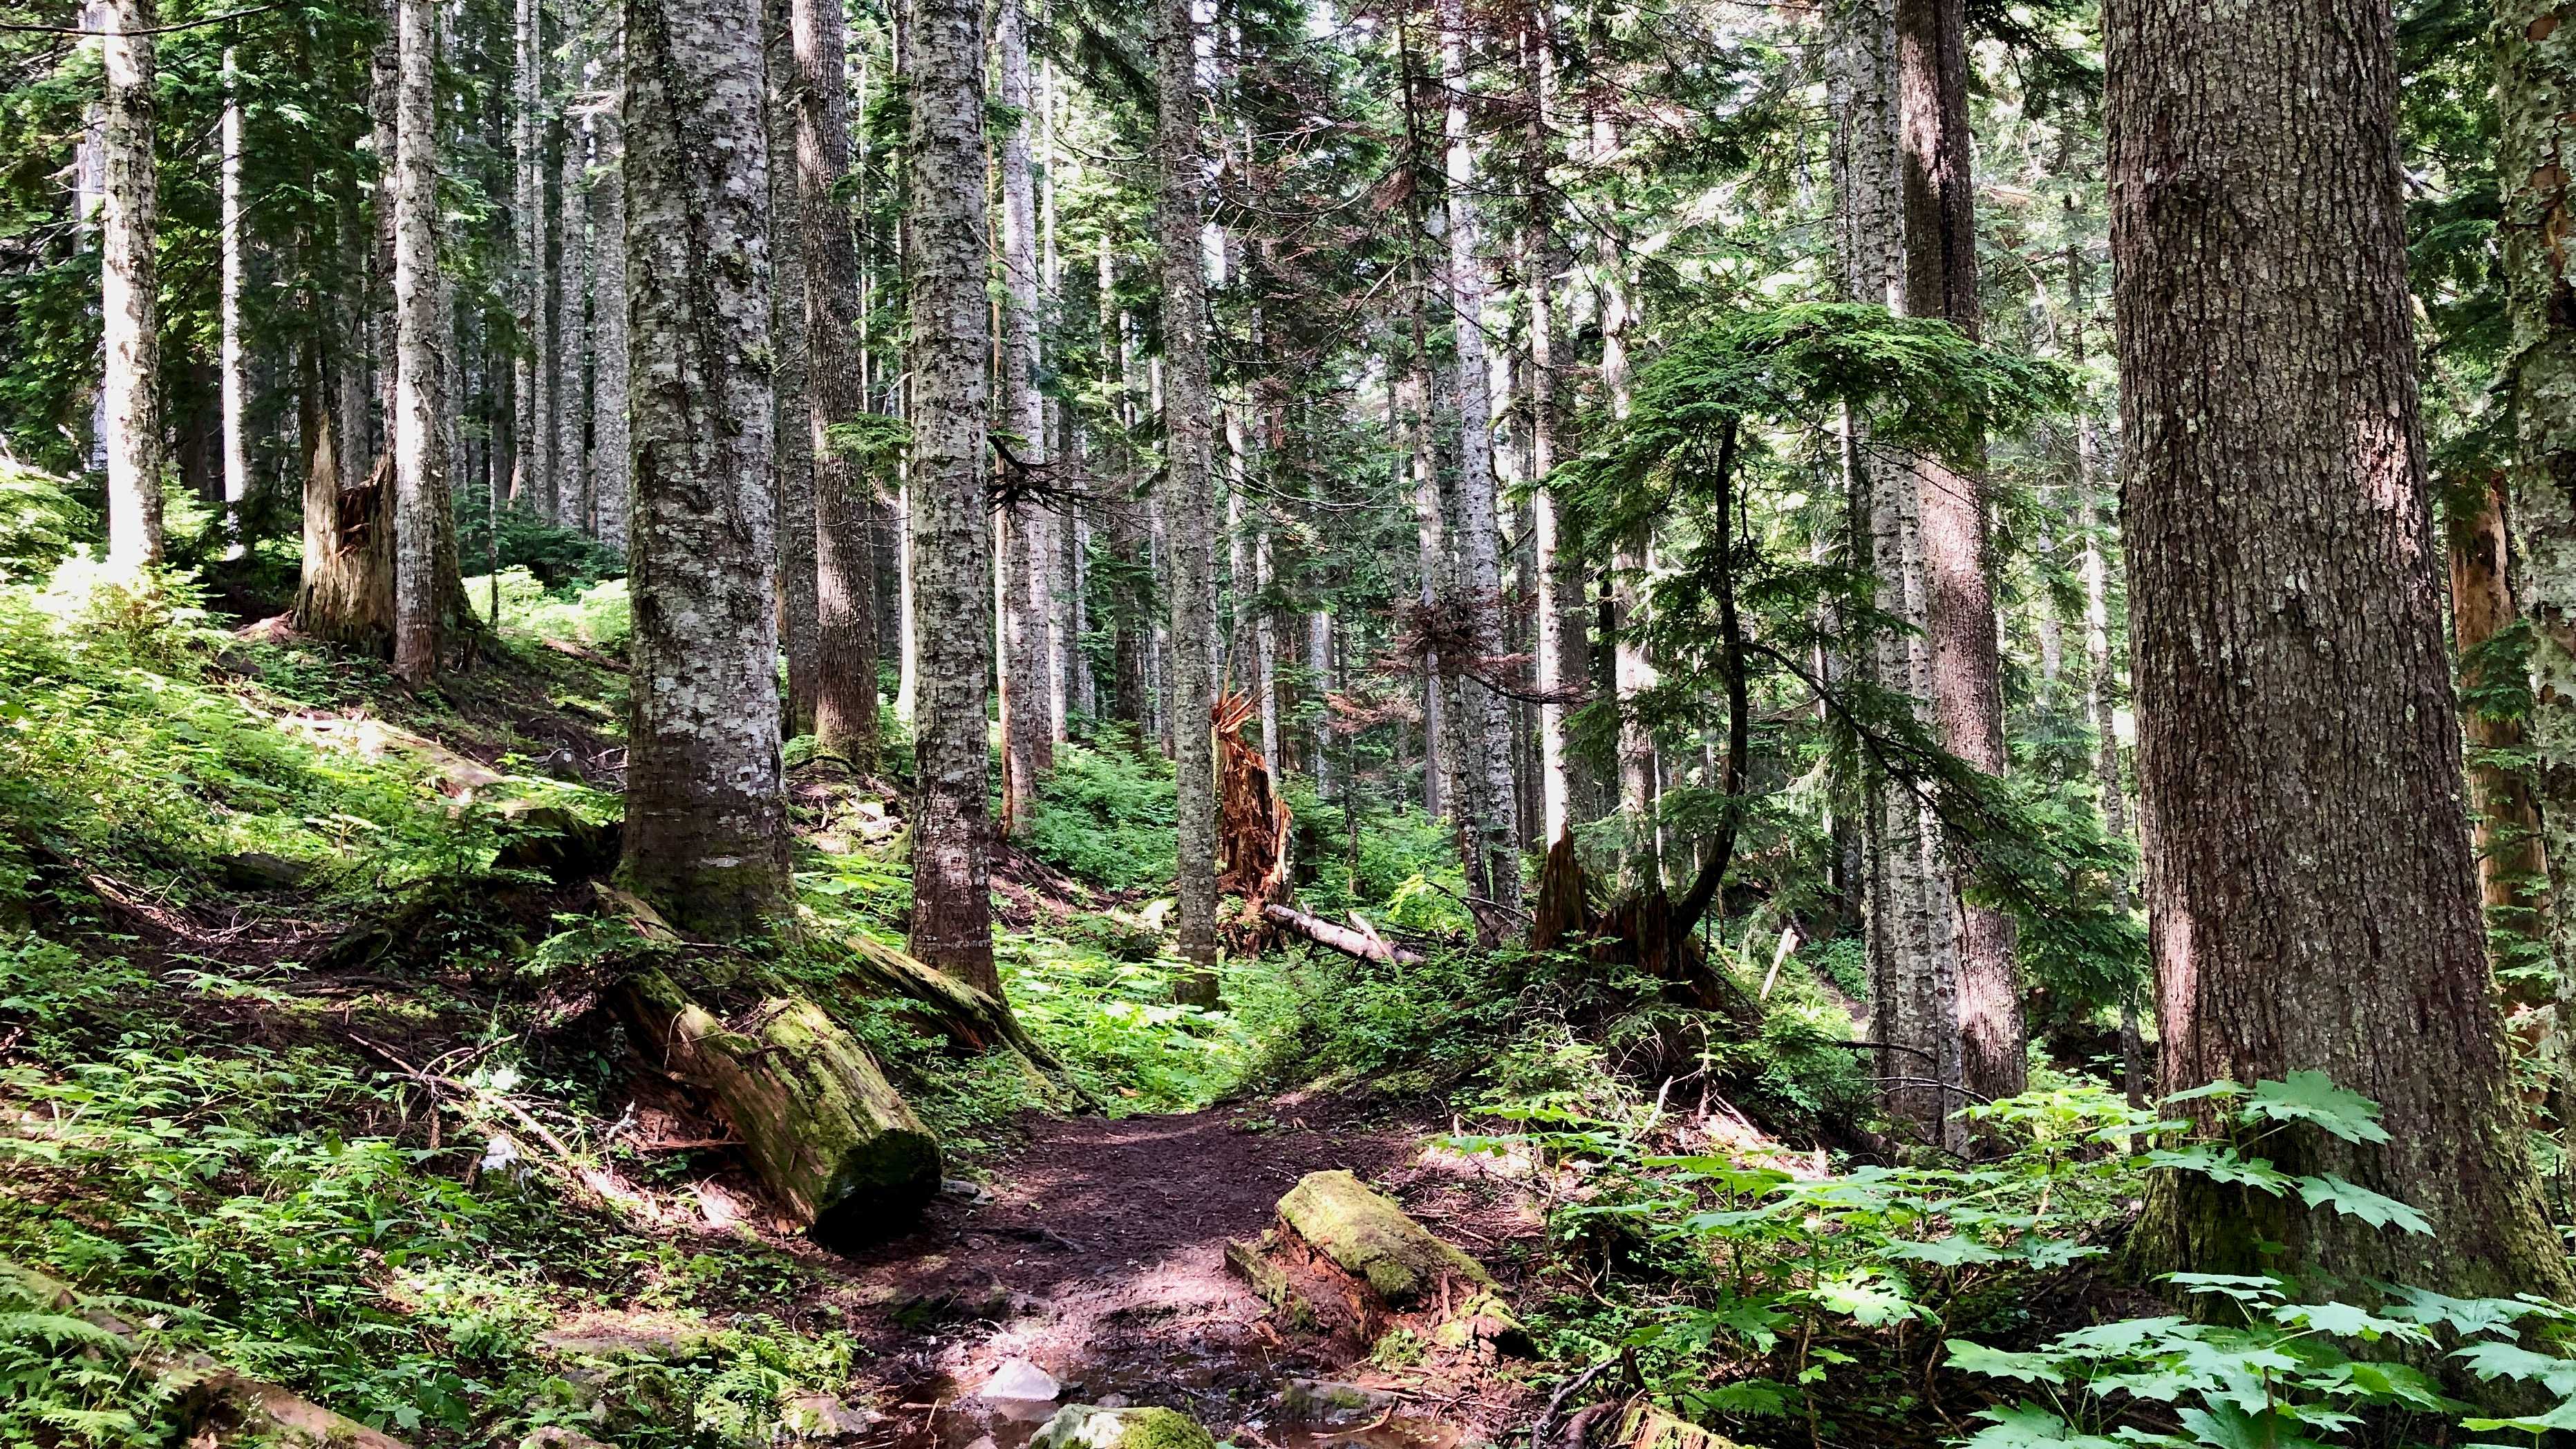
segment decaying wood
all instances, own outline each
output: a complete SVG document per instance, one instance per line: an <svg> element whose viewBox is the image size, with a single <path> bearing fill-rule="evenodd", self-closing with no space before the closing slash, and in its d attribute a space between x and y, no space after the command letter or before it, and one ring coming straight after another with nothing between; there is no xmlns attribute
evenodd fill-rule
<svg viewBox="0 0 2576 1449"><path fill-rule="evenodd" d="M874 1241L907 1223L938 1190L942 1163L937 1140L888 1081L870 1054L821 1008L797 996L771 997L732 1023L716 1017L663 972L648 969L628 979L614 995L618 1011L667 1068L701 1088L744 1143L745 1153L772 1199L824 1247L838 1249Z"/></svg>
<svg viewBox="0 0 2576 1449"><path fill-rule="evenodd" d="M1491 1279L1473 1259L1432 1235L1391 1200L1367 1187L1347 1170L1309 1173L1278 1203L1279 1220L1305 1244L1360 1281L1390 1306L1405 1307L1438 1292L1444 1280L1490 1288Z"/></svg>
<svg viewBox="0 0 2576 1449"><path fill-rule="evenodd" d="M224 1413L238 1416L244 1426L274 1441L294 1445L330 1446L334 1449L409 1449L408 1444L275 1386L246 1376L208 1355L146 1348L134 1324L58 1279L6 1259L0 1259L0 1276L41 1311L75 1316L123 1342L140 1368L172 1391L189 1410L190 1425Z"/></svg>
<svg viewBox="0 0 2576 1449"><path fill-rule="evenodd" d="M1241 730L1257 706L1243 693L1230 691L1217 700L1212 719L1218 746L1218 894L1240 896L1247 905L1236 931L1238 948L1254 949L1268 933L1267 908L1281 901L1287 892L1289 834L1292 818L1287 804L1276 795L1266 762L1258 750L1243 739Z"/></svg>
<svg viewBox="0 0 2576 1449"><path fill-rule="evenodd" d="M1417 964L1422 959L1418 954L1395 945L1373 931L1342 926L1283 904L1272 903L1263 907L1263 914L1269 922L1316 943L1359 959L1395 964Z"/></svg>
<svg viewBox="0 0 2576 1449"><path fill-rule="evenodd" d="M1561 837L1549 853L1538 884L1531 941L1534 951L1571 950L1596 964L1638 966L1662 980L1671 999L1723 1015L1743 1032L1758 1028L1764 1014L1760 1001L1714 963L1678 921L1674 905L1660 888L1652 886L1605 905L1594 904L1592 884L1576 856L1570 837Z"/></svg>

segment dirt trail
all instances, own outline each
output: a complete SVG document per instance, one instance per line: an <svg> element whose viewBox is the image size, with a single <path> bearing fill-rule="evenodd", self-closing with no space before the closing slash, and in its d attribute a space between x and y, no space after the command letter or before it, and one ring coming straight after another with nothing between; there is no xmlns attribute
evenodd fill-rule
<svg viewBox="0 0 2576 1449"><path fill-rule="evenodd" d="M1333 1104L1292 1099L1175 1116L1034 1120L1028 1149L997 1167L989 1200L944 1199L922 1228L851 1263L851 1326L879 1358L867 1369L891 1415L868 1442L926 1449L1017 1449L1054 1404L992 1404L974 1395L1004 1363L1026 1358L1065 1384L1063 1401L1155 1403L1189 1411L1220 1437L1283 1449L1354 1440L1372 1449L1438 1449L1496 1437L1526 1407L1522 1392L1487 1365L1442 1359L1378 1368L1353 1333L1301 1332L1276 1316L1224 1263L1228 1239L1255 1239L1275 1221L1276 1200L1306 1172L1345 1167L1396 1195L1438 1232L1492 1264L1501 1241L1537 1231L1536 1219L1513 1195L1471 1169L1425 1161L1422 1123L1353 1120ZM1298 1378L1358 1382L1394 1396L1390 1409L1335 1426L1300 1422L1277 1402L1281 1384Z"/></svg>

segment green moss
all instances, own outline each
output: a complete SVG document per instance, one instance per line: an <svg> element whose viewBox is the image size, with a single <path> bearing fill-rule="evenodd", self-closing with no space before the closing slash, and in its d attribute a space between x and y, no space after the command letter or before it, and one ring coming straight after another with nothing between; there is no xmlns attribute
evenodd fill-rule
<svg viewBox="0 0 2576 1449"><path fill-rule="evenodd" d="M1031 1449L1215 1449L1209 1432L1187 1415L1172 1409L1156 1407L1106 1408L1084 1405L1067 1405L1046 1422L1031 1441Z"/></svg>

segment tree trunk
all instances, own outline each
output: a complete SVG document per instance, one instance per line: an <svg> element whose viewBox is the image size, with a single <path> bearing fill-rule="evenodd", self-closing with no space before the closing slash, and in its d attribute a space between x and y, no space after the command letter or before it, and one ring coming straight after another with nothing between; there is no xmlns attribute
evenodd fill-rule
<svg viewBox="0 0 2576 1449"><path fill-rule="evenodd" d="M446 575L453 577L452 520L448 506L448 459L442 421L441 339L438 326L436 28L431 0L398 0L396 15L398 62L393 200L395 241L393 275L395 325L393 670L397 677L416 686L436 675L450 619L442 616L442 536L448 540Z"/></svg>
<svg viewBox="0 0 2576 1449"><path fill-rule="evenodd" d="M1013 117L997 142L1002 276L999 425L1014 456L1032 466L1046 462L1045 403L1039 388L1038 238L1028 119L1032 113L1026 13L1020 0L999 0L993 33L999 106ZM1048 627L1044 596L1046 533L1041 504L1025 498L996 512L1005 766L1004 829L1012 838L1024 837L1033 825L1035 790L1045 767L1046 743L1050 737L1047 679ZM1018 485L1006 468L1005 484Z"/></svg>
<svg viewBox="0 0 2576 1449"><path fill-rule="evenodd" d="M227 559L238 559L246 553L242 514L251 483L245 411L248 399L242 310L247 281L246 248L242 203L244 119L235 49L227 45L221 62L224 99L221 127L220 206L221 283L220 302L220 347L224 522Z"/></svg>
<svg viewBox="0 0 2576 1449"><path fill-rule="evenodd" d="M1569 752L1565 723L1590 674L1584 611L1585 583L1581 558L1561 554L1559 509L1549 479L1561 441L1567 441L1567 388L1556 357L1556 281L1571 265L1556 231L1556 201L1549 189L1548 165L1553 139L1556 60L1547 5L1531 6L1525 56L1530 107L1529 133L1526 141L1527 247L1532 273L1527 283L1531 389L1532 536L1537 584L1536 655L1544 844L1551 845L1576 822L1575 764Z"/></svg>
<svg viewBox="0 0 2576 1449"><path fill-rule="evenodd" d="M1945 318L1972 338L1981 330L1967 90L1964 0L1895 0L1897 113L1904 244L1904 311L1913 316ZM1925 582L1933 718L1944 749L1986 776L2001 777L2010 763L2002 723L1999 646L1983 472L1962 473L1927 453L1914 459ZM1965 1088L1990 1099L2017 1094L2027 1085L2026 1044L2011 917L1999 910L1962 902L1954 1005ZM1954 893L1964 895L1971 855L1953 850Z"/></svg>
<svg viewBox="0 0 2576 1449"><path fill-rule="evenodd" d="M788 885L777 690L768 336L769 237L759 0L626 0L627 82L623 108L627 155L634 514L630 585L634 602L632 726L622 874L685 927L703 934L736 934L775 906Z"/></svg>
<svg viewBox="0 0 2576 1449"><path fill-rule="evenodd" d="M766 68L771 262L776 283L769 296L772 345L773 435L781 621L788 679L786 733L809 735L815 729L819 649L819 591L816 498L818 460L813 429L808 324L807 276L798 156L803 87L794 46L792 0L764 0L764 60Z"/></svg>
<svg viewBox="0 0 2576 1449"><path fill-rule="evenodd" d="M518 0L516 19L516 115L514 119L515 177L516 302L520 347L513 359L517 441L511 495L521 506L549 519L553 510L551 441L555 432L547 397L551 369L547 346L545 271L545 211L542 122L543 14L540 0Z"/></svg>
<svg viewBox="0 0 2576 1449"><path fill-rule="evenodd" d="M912 829L914 899L910 933L916 958L998 997L1001 983L993 959L988 881L987 706L992 637L990 530L986 503L988 314L986 295L985 96L981 9L976 0L913 0L907 48L912 113L907 262L912 314L911 366L913 386L909 495L917 665L917 794Z"/></svg>
<svg viewBox="0 0 2576 1449"><path fill-rule="evenodd" d="M631 464L629 421L628 281L623 129L620 114L624 81L624 46L618 13L613 6L605 20L612 32L603 39L604 96L594 123L597 165L589 203L594 234L593 307L592 470L598 537L621 554L630 550Z"/></svg>
<svg viewBox="0 0 2576 1449"><path fill-rule="evenodd" d="M866 414L859 262L847 209L837 190L850 172L852 151L846 74L847 22L842 5L826 0L792 0L792 26L798 85L796 175L805 269L805 330L815 505L817 618L814 730L820 749L849 760L862 770L874 768L878 742L875 486L831 433Z"/></svg>
<svg viewBox="0 0 2576 1449"><path fill-rule="evenodd" d="M106 86L103 119L102 304L105 364L101 399L105 428L109 544L107 562L111 572L127 576L160 562L163 544L160 481L163 445L159 398L160 332L157 242L159 211L155 154L155 0L107 0L97 13L106 32L101 44Z"/></svg>
<svg viewBox="0 0 2576 1449"><path fill-rule="evenodd" d="M2135 1241L2143 1265L2228 1273L2294 1264L2312 1293L2390 1280L2459 1296L2576 1289L2540 1207L2482 942L2421 436L2401 197L2393 23L2385 0L2213 8L2193 0L2112 0L2105 12L2115 293L2123 377L2123 460L2142 813L2167 1088L2318 1072L2380 1104L2390 1141L2363 1146L2298 1128L2267 1141L2265 1154L2290 1173L2332 1173L2422 1209L2434 1232L2415 1237L2192 1175L2157 1180Z"/></svg>
<svg viewBox="0 0 2576 1449"><path fill-rule="evenodd" d="M1195 970L1175 989L1189 1000L1212 1002L1216 993L1215 789L1211 719L1214 697L1206 645L1215 639L1214 557L1206 303L1200 240L1206 160L1198 130L1198 101L1192 0L1158 0L1158 223L1164 270L1162 297L1166 368L1163 402L1167 457L1163 509L1169 536L1171 724L1177 766L1178 953Z"/></svg>
<svg viewBox="0 0 2576 1449"><path fill-rule="evenodd" d="M1474 154L1467 113L1469 29L1463 0L1441 0L1440 14L1450 291L1453 305L1460 450L1458 481L1460 590L1471 658L1460 672L1462 777L1470 786L1460 832L1476 846L1466 862L1469 890L1508 911L1519 906L1522 882L1508 700L1489 676L1509 652L1504 636L1485 305L1487 290L1479 219L1473 196Z"/></svg>
<svg viewBox="0 0 2576 1449"><path fill-rule="evenodd" d="M587 465L586 432L591 409L585 393L586 361L593 345L586 305L591 290L587 287L589 222L586 185L588 124L577 112L584 100L575 68L564 122L558 177L560 248L554 273L555 323L553 410L556 423L554 442L558 524L587 532L595 532L593 491Z"/></svg>
<svg viewBox="0 0 2576 1449"><path fill-rule="evenodd" d="M2503 252L2512 340L2501 384L2516 438L2502 506L2512 528L2509 589L2530 622L2528 746L2537 756L2537 837L2520 869L2545 870L2543 925L2548 969L2508 971L2503 978L2509 1001L2559 1091L2567 1090L2576 992L2576 491L2576 264L2567 253L2576 226L2576 118L2576 31L2564 6L2547 0L2497 0Z"/></svg>

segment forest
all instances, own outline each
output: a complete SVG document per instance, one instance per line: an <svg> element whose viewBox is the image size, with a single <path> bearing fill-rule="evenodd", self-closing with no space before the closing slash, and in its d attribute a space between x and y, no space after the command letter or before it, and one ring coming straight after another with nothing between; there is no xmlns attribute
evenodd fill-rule
<svg viewBox="0 0 2576 1449"><path fill-rule="evenodd" d="M1933 1449L2545 1449L2576 1439L2576 4L2506 0L0 0L0 1444L173 1449Z"/></svg>

